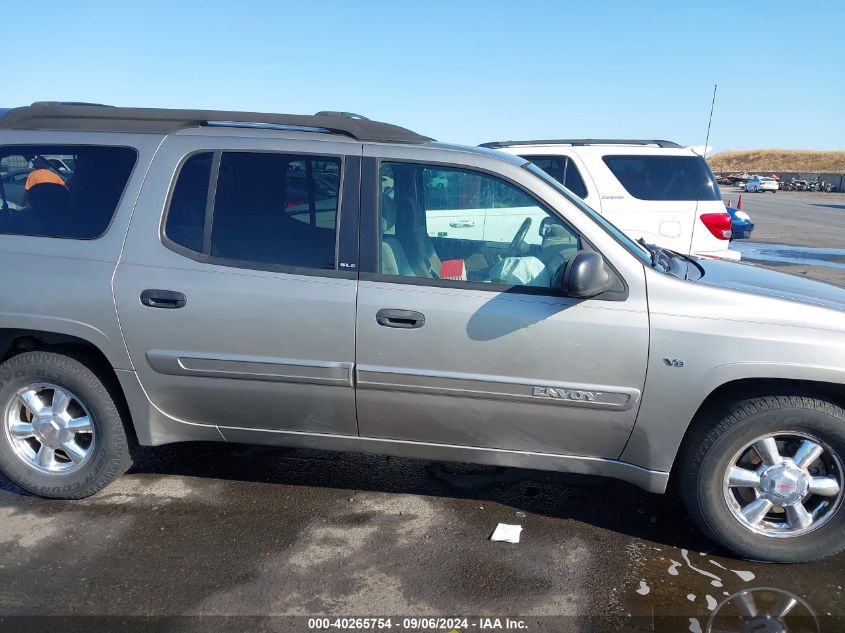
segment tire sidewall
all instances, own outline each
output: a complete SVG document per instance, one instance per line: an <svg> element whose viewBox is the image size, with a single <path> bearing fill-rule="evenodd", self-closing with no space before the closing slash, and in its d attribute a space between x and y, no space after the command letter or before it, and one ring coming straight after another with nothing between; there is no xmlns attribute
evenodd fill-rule
<svg viewBox="0 0 845 633"><path fill-rule="evenodd" d="M840 503L833 516L821 527L801 536L793 537L769 537L752 532L738 521L731 512L724 497L723 481L731 461L740 449L761 437L771 434L807 434L823 442L836 452L841 462L845 462L845 422L825 412L801 407L793 407L761 412L745 418L718 436L702 461L697 482L697 494L703 519L720 540L737 553L752 559L798 562L816 559L842 548L845 537L845 504Z"/></svg>
<svg viewBox="0 0 845 633"><path fill-rule="evenodd" d="M80 468L70 473L42 473L30 467L14 452L4 429L0 433L0 467L9 479L25 490L47 497L70 498L88 496L113 479L116 462L125 458L126 440L120 416L110 395L96 376L84 365L66 356L43 352L34 352L15 357L0 366L0 415L5 416L7 406L18 390L30 383L49 383L66 389L79 399L88 411L95 433L95 451ZM7 424L4 416L2 423Z"/></svg>

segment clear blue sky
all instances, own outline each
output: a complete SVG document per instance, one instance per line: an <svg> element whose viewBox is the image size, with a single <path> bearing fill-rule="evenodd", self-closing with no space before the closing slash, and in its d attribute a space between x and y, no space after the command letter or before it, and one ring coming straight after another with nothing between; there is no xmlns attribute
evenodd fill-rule
<svg viewBox="0 0 845 633"><path fill-rule="evenodd" d="M703 144L713 84L719 85L711 142L717 150L768 147L845 149L845 2L605 2L440 0L254 1L141 0L136 2L66 0L61 2L0 0L0 106L8 107L40 100L80 100L122 105L212 108L307 113L323 109L345 110L400 124L444 141L474 144L490 139L568 136L669 138L687 144Z"/></svg>

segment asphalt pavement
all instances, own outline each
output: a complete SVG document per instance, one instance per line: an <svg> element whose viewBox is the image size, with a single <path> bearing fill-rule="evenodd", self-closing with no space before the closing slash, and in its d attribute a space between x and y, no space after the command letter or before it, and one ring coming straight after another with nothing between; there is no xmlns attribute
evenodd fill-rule
<svg viewBox="0 0 845 633"><path fill-rule="evenodd" d="M735 241L732 247L742 252L745 260L763 264L785 272L817 279L845 287L845 193L796 192L782 191L775 193L744 193L739 187L721 186L722 197L736 206L741 194L744 210L750 214L756 225L751 240Z"/></svg>
<svg viewBox="0 0 845 633"><path fill-rule="evenodd" d="M24 494L0 478L0 630L245 630L316 630L308 616L391 616L391 630L483 630L498 617L501 628L554 631L741 631L754 618L759 631L775 631L779 621L791 631L845 631L845 555L806 565L765 565L727 557L697 532L674 495L654 496L622 482L553 473L317 451L214 444L183 444L143 450L133 470L93 498L71 502L44 500ZM758 225L752 243L792 244L814 248L842 248L845 234L845 194L744 194L743 203ZM488 539L499 522L523 525L520 544L494 543ZM834 275L845 286L843 270L800 264L774 264L808 276ZM412 620L426 616L467 617L467 622ZM350 630L364 630L364 622L330 621Z"/></svg>

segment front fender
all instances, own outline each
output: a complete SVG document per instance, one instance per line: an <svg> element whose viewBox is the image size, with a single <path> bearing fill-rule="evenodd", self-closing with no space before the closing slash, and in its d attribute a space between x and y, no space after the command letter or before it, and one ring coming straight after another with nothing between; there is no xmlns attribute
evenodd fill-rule
<svg viewBox="0 0 845 633"><path fill-rule="evenodd" d="M713 392L729 383L750 379L769 379L845 385L845 366L839 362L845 357L845 335L825 329L759 322L754 323L717 319L707 316L672 315L652 313L652 332L647 376L635 427L619 459L652 470L669 471L688 427L700 407ZM672 360L679 360L683 365L679 368Z"/></svg>

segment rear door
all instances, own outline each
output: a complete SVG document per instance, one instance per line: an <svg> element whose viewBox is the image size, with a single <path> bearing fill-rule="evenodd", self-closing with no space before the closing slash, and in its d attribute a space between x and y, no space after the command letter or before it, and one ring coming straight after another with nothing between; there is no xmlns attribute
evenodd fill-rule
<svg viewBox="0 0 845 633"><path fill-rule="evenodd" d="M348 269L357 256L358 187L361 145L350 142L265 138L246 131L242 137L176 136L166 139L153 164L140 197L114 281L116 306L132 363L149 398L163 413L183 422L252 429L356 434L353 380L356 273Z"/></svg>
<svg viewBox="0 0 845 633"><path fill-rule="evenodd" d="M362 198L362 269L358 300L357 341L357 407L361 435L399 440L546 453L618 457L632 429L645 374L648 340L648 320L641 266L634 266L625 293L584 301L563 296L551 287L554 267L588 244L572 225L518 183L538 178L513 165L511 181L483 168L450 164L447 151L434 163L432 151L366 146ZM468 210L500 225L486 240L430 235L442 269L463 270L465 276L453 278L413 265L418 232L443 209ZM403 274L388 273L380 257L386 250L411 263ZM386 172L394 175L391 192L377 186ZM510 234L504 231L507 213L519 217ZM450 183L442 190L430 186L432 180ZM527 220L529 225L523 239L514 240ZM420 213L420 218L402 217L401 213Z"/></svg>

